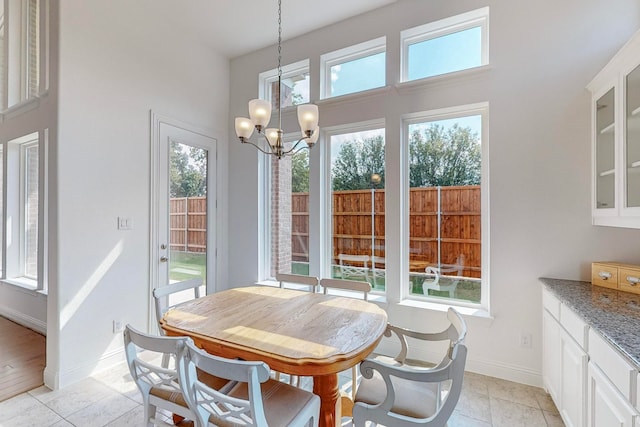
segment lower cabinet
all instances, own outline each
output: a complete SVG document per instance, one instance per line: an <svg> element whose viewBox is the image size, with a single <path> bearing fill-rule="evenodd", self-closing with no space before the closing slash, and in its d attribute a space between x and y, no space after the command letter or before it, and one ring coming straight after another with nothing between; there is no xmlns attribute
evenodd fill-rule
<svg viewBox="0 0 640 427"><path fill-rule="evenodd" d="M636 368L627 361L577 314L543 287L542 327L543 331L543 383L557 407L566 426L571 427L640 427L640 376Z"/></svg>
<svg viewBox="0 0 640 427"><path fill-rule="evenodd" d="M561 406L559 409L562 417L567 427L581 427L586 425L586 382L588 362L588 354L562 329L560 334L561 344Z"/></svg>
<svg viewBox="0 0 640 427"><path fill-rule="evenodd" d="M544 385L554 401L567 427L584 427L586 423L586 385L588 356L586 352L561 324L562 314L568 312L560 310L560 303L553 296L545 295L545 309L543 309L543 338L544 342L543 359L543 377ZM581 339L585 334L580 332L581 327L575 317L570 317L569 329Z"/></svg>
<svg viewBox="0 0 640 427"><path fill-rule="evenodd" d="M626 427L634 427L639 425L640 419L637 412L612 384L604 373L593 363L589 363L588 370L588 427L603 427L607 426Z"/></svg>

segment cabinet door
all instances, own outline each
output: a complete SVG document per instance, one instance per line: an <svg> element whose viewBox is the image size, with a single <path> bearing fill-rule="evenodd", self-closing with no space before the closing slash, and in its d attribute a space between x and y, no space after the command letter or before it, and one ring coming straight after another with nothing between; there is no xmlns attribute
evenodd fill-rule
<svg viewBox="0 0 640 427"><path fill-rule="evenodd" d="M586 425L586 404L585 397L588 360L588 356L585 352L565 331L561 331L560 337L561 341L561 402L560 411L563 419L568 427L582 427Z"/></svg>
<svg viewBox="0 0 640 427"><path fill-rule="evenodd" d="M625 80L625 145L625 202L625 208L640 208L640 65L626 75Z"/></svg>
<svg viewBox="0 0 640 427"><path fill-rule="evenodd" d="M616 161L615 132L615 90L612 88L603 95L597 99L595 107L595 130L594 153L595 181L594 185L595 199L595 209L601 213L607 210L612 210L616 208L616 176L615 165Z"/></svg>
<svg viewBox="0 0 640 427"><path fill-rule="evenodd" d="M551 315L547 310L543 310L543 379L544 385L554 401L557 407L561 407L560 395L561 385L561 344L560 333L561 329L559 324Z"/></svg>
<svg viewBox="0 0 640 427"><path fill-rule="evenodd" d="M634 409L627 400L623 398L598 367L592 363L588 363L588 427L634 427L634 422L638 423L638 415Z"/></svg>

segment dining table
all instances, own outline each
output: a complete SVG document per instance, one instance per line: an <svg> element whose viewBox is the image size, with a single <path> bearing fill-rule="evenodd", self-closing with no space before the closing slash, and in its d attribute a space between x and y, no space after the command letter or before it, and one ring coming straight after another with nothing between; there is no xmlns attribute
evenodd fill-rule
<svg viewBox="0 0 640 427"><path fill-rule="evenodd" d="M375 303L343 296L328 295L270 286L249 286L225 290L179 304L165 313L160 323L163 330L170 336L190 336L201 349L220 357L265 361L272 370L290 375L309 376L313 378L313 392L321 398L319 425L325 427L341 426L341 396L339 391L338 374L351 368L366 358L375 348L381 339L387 326L387 313Z"/></svg>

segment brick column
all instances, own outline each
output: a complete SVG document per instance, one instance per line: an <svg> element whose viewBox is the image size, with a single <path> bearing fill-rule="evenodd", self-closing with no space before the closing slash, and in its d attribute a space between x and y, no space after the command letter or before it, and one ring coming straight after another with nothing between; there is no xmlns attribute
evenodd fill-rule
<svg viewBox="0 0 640 427"><path fill-rule="evenodd" d="M291 209L291 180L292 176L291 167L291 158L287 157L280 159L272 158L272 173L271 177L272 181L271 208L271 273L274 277L277 272L287 273L291 271L292 252L291 243L292 222Z"/></svg>

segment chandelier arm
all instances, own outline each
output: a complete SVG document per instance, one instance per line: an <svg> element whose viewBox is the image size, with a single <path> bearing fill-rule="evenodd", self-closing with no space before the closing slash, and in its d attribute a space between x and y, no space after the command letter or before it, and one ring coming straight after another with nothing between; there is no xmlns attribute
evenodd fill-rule
<svg viewBox="0 0 640 427"><path fill-rule="evenodd" d="M242 142L249 144L253 146L260 151L265 154L272 155L277 155L272 151L271 146L267 141L267 145L271 148L268 150L266 150L261 147L255 143L247 139L246 139Z"/></svg>
<svg viewBox="0 0 640 427"><path fill-rule="evenodd" d="M308 139L304 137L300 139L288 150L284 151L283 152L284 155L292 153L294 154L306 148L306 149L310 149L309 145L305 146L301 146L298 150L297 148L299 144L303 141Z"/></svg>

